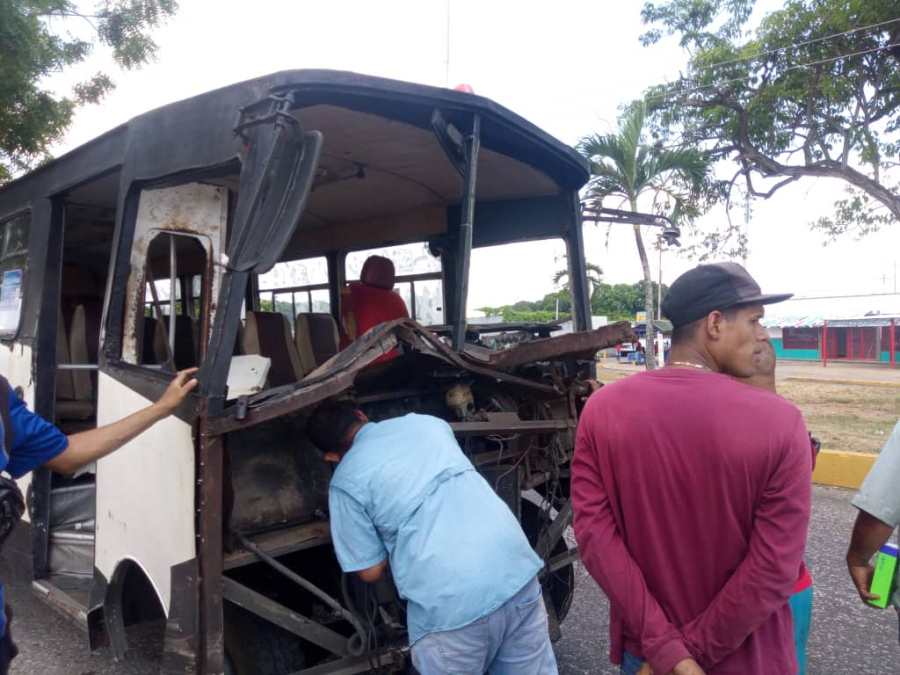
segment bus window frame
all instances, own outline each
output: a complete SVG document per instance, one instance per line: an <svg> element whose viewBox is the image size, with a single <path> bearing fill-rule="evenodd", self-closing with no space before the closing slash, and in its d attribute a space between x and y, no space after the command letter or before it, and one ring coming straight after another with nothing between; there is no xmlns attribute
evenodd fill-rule
<svg viewBox="0 0 900 675"><path fill-rule="evenodd" d="M440 271L418 273L402 275L395 275L394 288L403 283L410 283L410 306L408 307L410 318L417 321L416 314L415 289L415 282L437 280L441 282L441 311L444 321L438 324L430 325L442 325L447 319L447 287L445 273L444 256L435 256L440 267ZM340 252L339 265L342 272L340 286L345 287L351 283L360 281L359 278L349 278L347 267L347 256L353 253L366 252L372 251L371 255L377 255L376 251L386 248L422 244L427 247L430 243L427 239L406 242L346 249Z"/></svg>
<svg viewBox="0 0 900 675"><path fill-rule="evenodd" d="M2 267L8 257L2 249L5 245L5 226L17 218L27 216L27 244L24 250L15 254L15 257L24 256L24 260L21 269L22 276L19 289L20 297L19 313L15 329L8 331L0 331L0 342L9 343L18 339L21 331L24 316L26 292L29 276L28 271L29 253L32 249L31 242L31 237L33 233L33 210L29 207L18 210L0 218L0 234L4 238L0 242L0 268ZM0 275L5 271L0 269Z"/></svg>

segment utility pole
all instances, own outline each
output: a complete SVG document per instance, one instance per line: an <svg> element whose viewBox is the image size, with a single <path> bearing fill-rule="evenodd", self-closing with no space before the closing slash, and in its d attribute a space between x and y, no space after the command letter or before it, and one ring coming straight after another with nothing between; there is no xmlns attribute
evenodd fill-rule
<svg viewBox="0 0 900 675"><path fill-rule="evenodd" d="M659 251L658 276L657 303L657 320L661 320L662 273L663 236L657 236L657 243ZM658 355L659 353L658 363L660 367L665 366L665 339L661 330L656 332ZM654 318L648 317L651 321Z"/></svg>

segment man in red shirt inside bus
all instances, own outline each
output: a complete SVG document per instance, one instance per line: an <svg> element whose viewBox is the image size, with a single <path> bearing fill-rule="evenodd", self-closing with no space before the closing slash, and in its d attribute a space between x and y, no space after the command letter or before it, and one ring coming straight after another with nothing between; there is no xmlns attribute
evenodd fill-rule
<svg viewBox="0 0 900 675"><path fill-rule="evenodd" d="M670 366L634 375L606 386L591 396L580 419L572 468L572 492L575 532L584 565L610 599L611 660L629 675L637 672L645 661L656 675L786 675L798 672L789 602L803 557L810 511L811 463L809 439L801 414L796 407L769 391L745 386L730 376L749 377L768 337L760 322L766 304L786 300L790 295L763 295L755 281L740 265L726 263L699 266L675 280L661 309L674 325Z"/></svg>
<svg viewBox="0 0 900 675"><path fill-rule="evenodd" d="M342 290L342 323L343 327L341 345L342 350L373 327L385 322L403 318L410 318L403 298L393 290L395 281L395 269L392 260L381 256L372 255L365 260L359 282L352 282ZM379 357L374 363L387 362L400 354L395 349Z"/></svg>

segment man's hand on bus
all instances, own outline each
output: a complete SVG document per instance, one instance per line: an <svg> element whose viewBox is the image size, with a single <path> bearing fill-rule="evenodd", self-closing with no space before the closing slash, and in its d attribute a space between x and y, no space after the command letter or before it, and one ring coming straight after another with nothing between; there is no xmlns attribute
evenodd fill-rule
<svg viewBox="0 0 900 675"><path fill-rule="evenodd" d="M68 436L68 446L64 451L45 465L53 471L64 474L71 474L83 467L115 451L151 427L157 422L171 415L198 383L192 376L198 371L195 367L178 372L158 401L112 424Z"/></svg>
<svg viewBox="0 0 900 675"><path fill-rule="evenodd" d="M162 418L163 418L173 413L191 391L198 385L198 381L192 377L198 370L198 368L190 368L178 372L156 404Z"/></svg>

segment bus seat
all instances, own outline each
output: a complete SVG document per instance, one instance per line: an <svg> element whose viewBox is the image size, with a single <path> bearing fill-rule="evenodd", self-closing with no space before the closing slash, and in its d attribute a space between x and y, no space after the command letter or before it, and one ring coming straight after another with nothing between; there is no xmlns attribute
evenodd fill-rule
<svg viewBox="0 0 900 675"><path fill-rule="evenodd" d="M101 321L102 308L99 302L92 302L77 305L73 313L69 335L69 345L71 362L78 364L97 364L99 343L99 329ZM85 370L72 371L75 391L73 396L77 400L95 401L96 376L93 372Z"/></svg>
<svg viewBox="0 0 900 675"><path fill-rule="evenodd" d="M145 364L156 365L165 363L166 359L165 343L166 339L165 331L163 326L155 317L144 316L142 324L141 336L139 341L141 345L141 356L140 363Z"/></svg>
<svg viewBox="0 0 900 675"><path fill-rule="evenodd" d="M55 415L57 421L67 421L71 422L88 420L95 415L95 409L92 394L92 389L80 392L77 386L77 382L74 376L77 371L58 369L56 378ZM70 344L61 310L59 313L57 334L57 364L69 364L73 363L70 350Z"/></svg>
<svg viewBox="0 0 900 675"><path fill-rule="evenodd" d="M342 320L345 336L342 348L378 324L402 318L410 318L404 301L393 289L395 281L395 270L392 261L380 256L369 256L363 266L360 281L350 283L342 292ZM399 353L395 350L380 357L375 362L388 361Z"/></svg>
<svg viewBox="0 0 900 675"><path fill-rule="evenodd" d="M175 340L173 355L176 369L180 370L196 366L198 362L196 347L197 341L194 333L195 327L194 321L188 316L182 315L175 315ZM166 358L166 345L168 338L169 316L163 315L163 328L155 330L153 350L157 356L159 363L164 363Z"/></svg>
<svg viewBox="0 0 900 675"><path fill-rule="evenodd" d="M284 315L275 312L247 311L246 321L242 335L242 347L245 354L257 354L271 359L268 381L271 387L286 385L299 381L303 375L300 358L291 335L289 322Z"/></svg>
<svg viewBox="0 0 900 675"><path fill-rule="evenodd" d="M58 319L56 335L56 360L58 364L71 364L69 344L65 322L61 306L58 311ZM66 370L58 369L56 376L56 396L57 400L74 400L75 396L74 384L71 370Z"/></svg>
<svg viewBox="0 0 900 675"><path fill-rule="evenodd" d="M301 363L304 375L312 371L337 353L339 349L339 339L337 322L330 313L300 313L295 320L295 344Z"/></svg>

